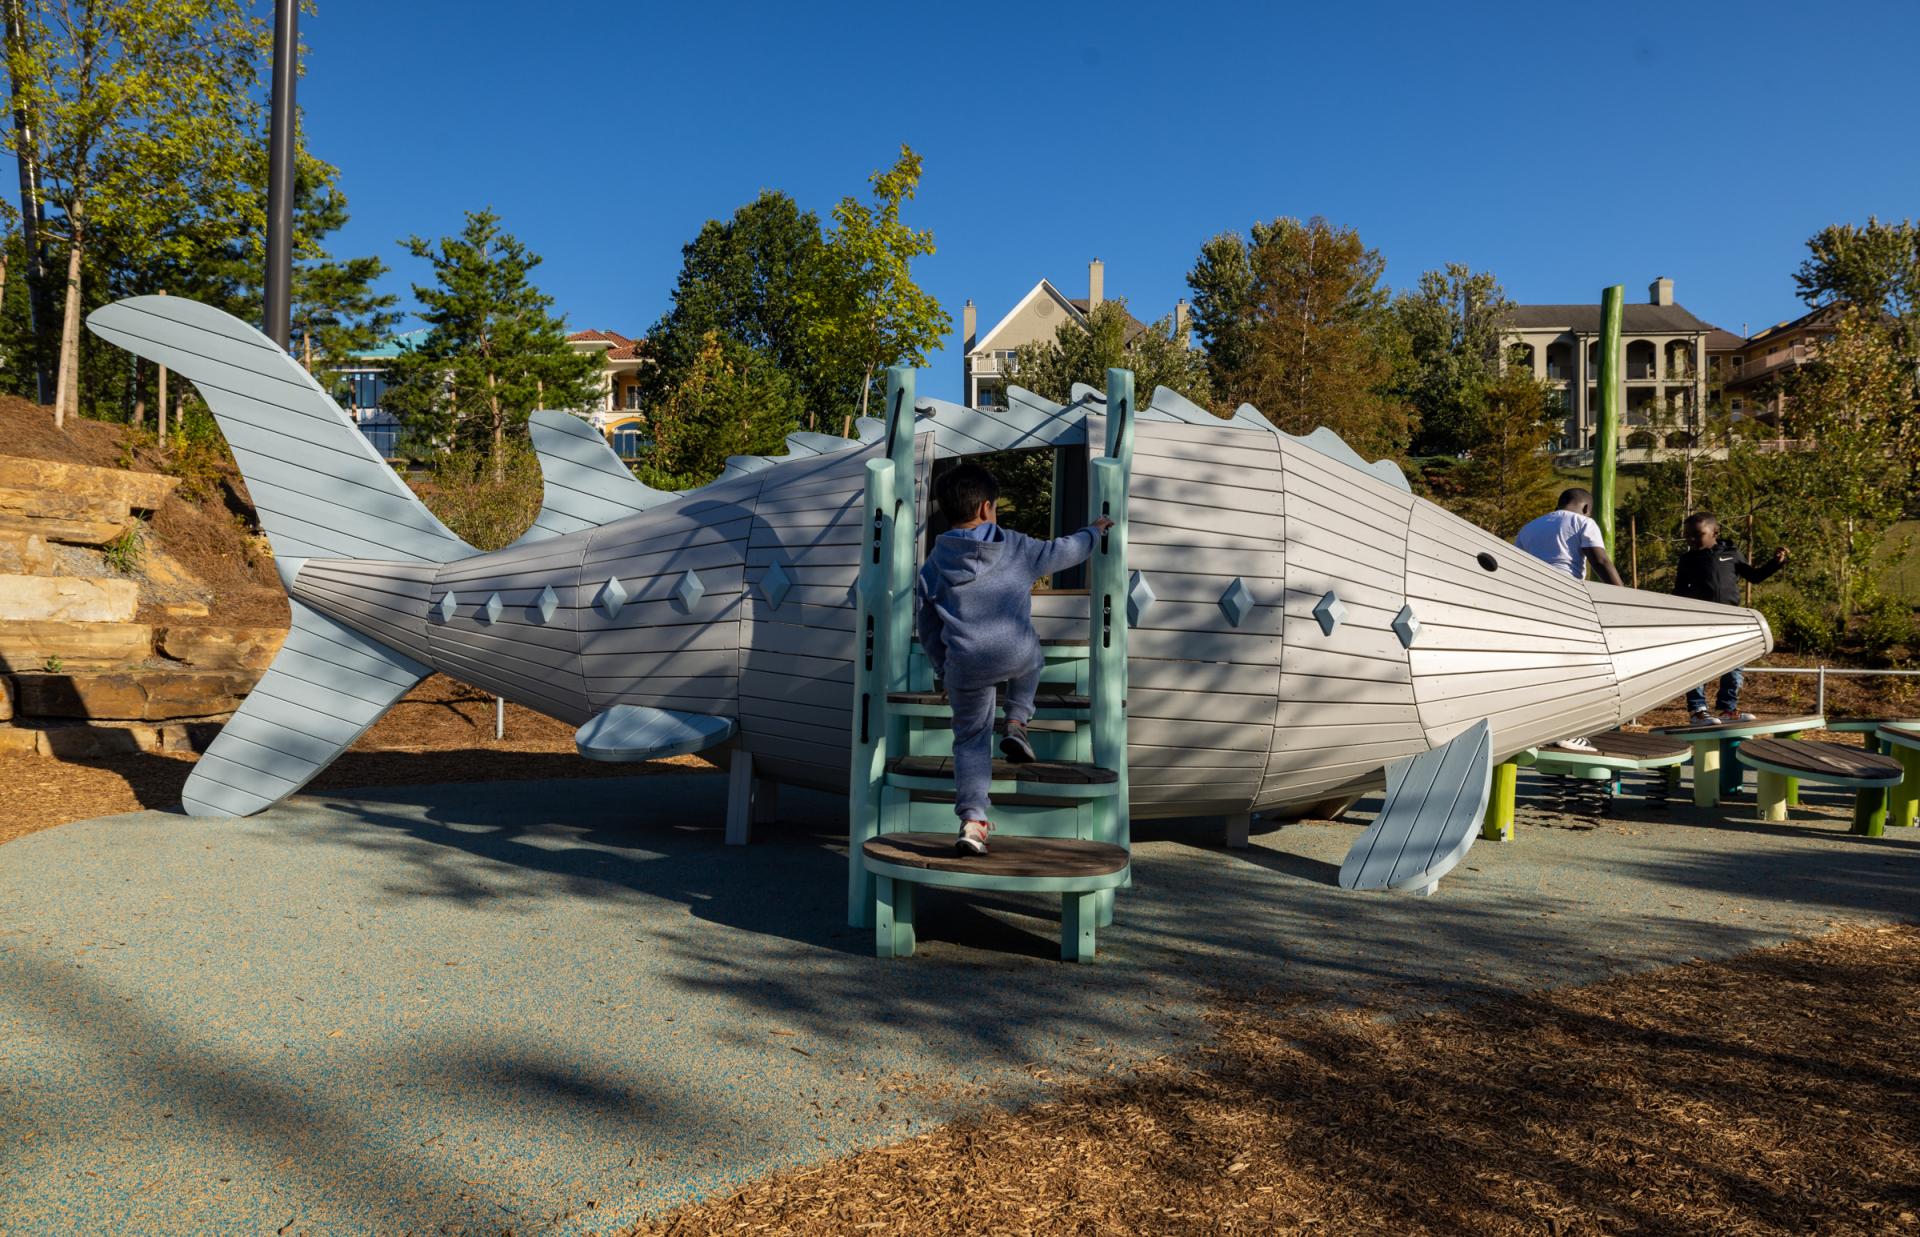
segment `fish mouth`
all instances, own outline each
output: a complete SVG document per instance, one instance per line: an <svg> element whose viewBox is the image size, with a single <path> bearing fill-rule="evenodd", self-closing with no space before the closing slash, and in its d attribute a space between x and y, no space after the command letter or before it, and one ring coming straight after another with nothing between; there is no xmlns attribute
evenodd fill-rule
<svg viewBox="0 0 1920 1237"><path fill-rule="evenodd" d="M1589 587L1615 675L1622 718L1629 718L1771 652L1775 642L1766 618L1756 610L1590 582Z"/></svg>

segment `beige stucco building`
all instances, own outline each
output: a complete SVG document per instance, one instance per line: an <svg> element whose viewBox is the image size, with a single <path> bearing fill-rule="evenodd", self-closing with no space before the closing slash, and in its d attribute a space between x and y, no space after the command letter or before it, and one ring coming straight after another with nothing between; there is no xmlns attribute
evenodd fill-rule
<svg viewBox="0 0 1920 1237"><path fill-rule="evenodd" d="M962 316L963 391L966 404L978 407L1003 407L1006 377L1016 350L1024 344L1051 342L1063 323L1073 323L1085 329L1089 313L1106 299L1104 293L1104 263L1097 258L1089 263L1087 297L1070 299L1048 279L1042 278L1015 306L981 337L977 330L977 310L971 298L965 303ZM1186 328L1187 301L1178 301L1174 316L1176 331ZM1127 333L1128 339L1150 327L1130 315Z"/></svg>
<svg viewBox="0 0 1920 1237"><path fill-rule="evenodd" d="M1708 406L1709 393L1745 341L1700 319L1675 302L1673 281L1662 276L1651 283L1646 303L1624 305L1622 341L1625 399L1620 436L1622 446L1649 447L1664 445L1658 438L1682 436ZM1599 346L1602 306L1592 305L1515 305L1502 323L1504 344L1520 349L1521 362L1562 392L1567 414L1565 427L1552 446L1557 450L1590 449L1599 409Z"/></svg>

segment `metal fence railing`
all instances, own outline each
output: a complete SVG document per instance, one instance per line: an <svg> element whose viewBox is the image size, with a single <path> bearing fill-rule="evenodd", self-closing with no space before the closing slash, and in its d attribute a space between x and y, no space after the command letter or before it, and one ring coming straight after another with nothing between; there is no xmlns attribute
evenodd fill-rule
<svg viewBox="0 0 1920 1237"><path fill-rule="evenodd" d="M1920 670L1860 669L1822 666L1815 667L1743 667L1743 675L1769 674L1814 675L1817 683L1815 713L1824 716L1825 709L1826 684L1828 676L1867 677L1879 676L1896 677L1920 677Z"/></svg>

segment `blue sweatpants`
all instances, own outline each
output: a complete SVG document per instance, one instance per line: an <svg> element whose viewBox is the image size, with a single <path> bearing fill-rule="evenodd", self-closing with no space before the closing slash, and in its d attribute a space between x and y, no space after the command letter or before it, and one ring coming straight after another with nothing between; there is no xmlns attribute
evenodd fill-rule
<svg viewBox="0 0 1920 1237"><path fill-rule="evenodd" d="M996 687L961 688L948 684L947 692L952 711L953 748L956 789L955 812L961 821L989 819L996 699ZM1032 716L1041 667L1036 666L1032 671L1007 682L1006 715L1009 722L1028 722Z"/></svg>

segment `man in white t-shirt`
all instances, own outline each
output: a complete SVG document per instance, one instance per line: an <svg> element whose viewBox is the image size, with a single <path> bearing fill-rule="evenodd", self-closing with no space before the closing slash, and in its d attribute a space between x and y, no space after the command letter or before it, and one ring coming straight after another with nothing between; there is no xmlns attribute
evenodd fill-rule
<svg viewBox="0 0 1920 1237"><path fill-rule="evenodd" d="M1609 584L1623 587L1623 581L1607 553L1599 525L1591 517L1593 497L1585 488L1570 488L1559 495L1559 508L1530 522L1515 536L1515 545L1556 569L1568 571L1575 579L1584 579L1586 566L1592 565L1595 576ZM1559 741L1555 746L1577 751L1593 751L1593 746L1587 738L1577 737Z"/></svg>
<svg viewBox="0 0 1920 1237"><path fill-rule="evenodd" d="M1625 585L1607 553L1599 525L1591 517L1594 497L1584 488L1571 488L1559 495L1559 508L1530 522L1514 537L1516 545L1538 559L1583 580L1589 563L1598 579L1616 586Z"/></svg>

